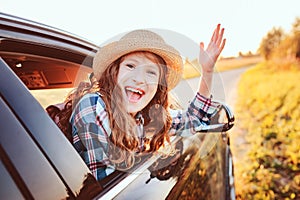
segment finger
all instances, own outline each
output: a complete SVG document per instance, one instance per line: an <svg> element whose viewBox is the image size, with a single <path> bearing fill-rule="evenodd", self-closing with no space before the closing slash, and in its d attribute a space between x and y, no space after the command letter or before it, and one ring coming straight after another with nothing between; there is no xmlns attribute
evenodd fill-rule
<svg viewBox="0 0 300 200"><path fill-rule="evenodd" d="M204 51L204 43L202 42L200 42L200 52L203 51Z"/></svg>
<svg viewBox="0 0 300 200"><path fill-rule="evenodd" d="M223 27L220 32L218 39L217 37L216 45L219 46L220 46L220 45L222 41L225 29Z"/></svg>
<svg viewBox="0 0 300 200"><path fill-rule="evenodd" d="M213 50L220 47L216 45L215 41L211 41L206 48L206 51L215 51Z"/></svg>
<svg viewBox="0 0 300 200"><path fill-rule="evenodd" d="M220 28L220 24L219 23L215 29L214 33L214 37L213 42L217 42L217 41L219 37Z"/></svg>
<svg viewBox="0 0 300 200"><path fill-rule="evenodd" d="M216 35L218 31L218 29L219 23L218 25L215 29L211 38L210 42L212 42L216 41Z"/></svg>
<svg viewBox="0 0 300 200"><path fill-rule="evenodd" d="M224 47L226 43L226 38L224 38L221 45L219 49L219 55L221 53L224 48Z"/></svg>

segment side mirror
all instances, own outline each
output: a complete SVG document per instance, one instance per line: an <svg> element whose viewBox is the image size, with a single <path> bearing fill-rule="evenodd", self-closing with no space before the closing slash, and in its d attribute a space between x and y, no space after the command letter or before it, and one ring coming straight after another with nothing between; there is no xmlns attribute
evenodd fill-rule
<svg viewBox="0 0 300 200"><path fill-rule="evenodd" d="M225 132L231 129L234 125L234 121L235 119L233 114L230 108L225 104L220 102L216 102L220 105L219 106L215 113L212 115L210 124L206 126L202 127L197 130L196 128L195 131L200 132Z"/></svg>

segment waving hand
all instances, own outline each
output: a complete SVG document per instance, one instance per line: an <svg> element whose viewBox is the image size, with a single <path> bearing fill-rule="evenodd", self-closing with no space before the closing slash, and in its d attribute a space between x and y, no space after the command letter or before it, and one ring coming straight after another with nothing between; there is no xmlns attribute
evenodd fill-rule
<svg viewBox="0 0 300 200"><path fill-rule="evenodd" d="M200 82L199 93L204 96L207 97L211 97L211 88L213 76L214 68L216 62L225 45L227 39L223 39L224 29L224 28L220 29L220 24L218 24L214 31L214 32L208 45L206 49L204 48L204 44L202 41L200 44L199 62L202 68L202 74Z"/></svg>
<svg viewBox="0 0 300 200"><path fill-rule="evenodd" d="M214 66L217 60L225 45L226 41L226 39L223 39L224 29L223 27L222 30L220 24L218 24L214 31L209 44L208 45L206 49L204 49L204 44L202 41L200 44L199 63L201 64L203 73L208 72L213 72L214 68Z"/></svg>

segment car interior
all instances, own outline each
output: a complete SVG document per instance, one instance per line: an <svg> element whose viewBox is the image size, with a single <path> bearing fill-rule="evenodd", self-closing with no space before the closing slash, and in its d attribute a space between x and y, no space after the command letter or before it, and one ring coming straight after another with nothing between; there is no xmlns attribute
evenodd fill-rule
<svg viewBox="0 0 300 200"><path fill-rule="evenodd" d="M11 49L13 53L6 52L6 54L2 53L1 56L11 68L20 78L24 83L30 90L39 89L64 88L70 88L75 86L77 80L82 80L87 74L91 72L90 66L92 61L90 57L84 58L80 58L76 59L76 64L72 59L72 62L69 62L65 59L69 57L75 58L73 57L77 55L70 54L69 56L66 52L60 52L54 51L54 53L49 56L48 52L51 51L51 48L43 49L37 49L41 46L35 46L32 43L30 47L26 47L26 49L33 49L35 52L28 52L20 51L19 56L16 49L10 48L10 44L13 47L23 46L23 43L17 44L12 44L5 41L1 41L0 52L2 48L6 50ZM47 51L47 57L41 53L36 52L44 52ZM60 60L60 56L63 56L64 60ZM82 77L78 76L82 74Z"/></svg>

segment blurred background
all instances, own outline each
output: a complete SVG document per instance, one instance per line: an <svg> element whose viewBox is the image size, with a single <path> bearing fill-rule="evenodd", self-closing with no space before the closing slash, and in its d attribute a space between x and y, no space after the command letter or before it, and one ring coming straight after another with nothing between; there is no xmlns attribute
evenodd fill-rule
<svg viewBox="0 0 300 200"><path fill-rule="evenodd" d="M150 0L146 1L136 0L119 1L115 0L105 1L89 0L83 1L57 0L45 1L29 0L25 1L17 0L0 0L0 12L14 15L49 25L75 34L100 45L108 39L118 34L139 28L153 28L173 30L189 38L198 44L202 41L207 44L215 27L220 22L225 29L226 46L216 65L216 82L214 91L216 98L225 101L233 108L236 118L235 126L231 132L231 145L234 157L235 171L235 182L237 199L300 199L300 86L299 82L300 72L300 0L230 0L226 1L218 0L205 1L201 0L188 0L184 1L168 0ZM194 56L187 59L183 84L195 85L201 73ZM67 91L56 90L56 93L34 91L34 95L47 105L54 102L47 102L51 99L61 102ZM56 97L62 96L61 100Z"/></svg>

